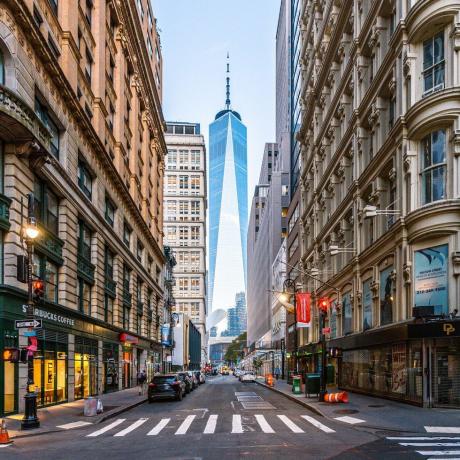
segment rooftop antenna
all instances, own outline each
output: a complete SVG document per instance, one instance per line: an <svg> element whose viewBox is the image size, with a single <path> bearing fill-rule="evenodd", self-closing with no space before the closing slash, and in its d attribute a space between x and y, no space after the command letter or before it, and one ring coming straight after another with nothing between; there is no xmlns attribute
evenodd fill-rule
<svg viewBox="0 0 460 460"><path fill-rule="evenodd" d="M230 108L231 103L230 100L230 67L229 56L229 52L227 52L227 68L226 87L226 109L229 110Z"/></svg>

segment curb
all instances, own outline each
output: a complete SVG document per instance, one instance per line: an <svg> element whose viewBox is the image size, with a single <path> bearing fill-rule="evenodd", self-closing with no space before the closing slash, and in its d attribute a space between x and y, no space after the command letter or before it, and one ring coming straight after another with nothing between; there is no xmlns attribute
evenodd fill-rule
<svg viewBox="0 0 460 460"><path fill-rule="evenodd" d="M269 386L264 383L260 382L256 380L256 383L281 395L299 404L313 412L317 415L327 418L327 416L323 414L320 410L313 406L309 403L301 400L302 399L297 398L294 396L277 389L274 387Z"/></svg>
<svg viewBox="0 0 460 460"><path fill-rule="evenodd" d="M108 412L106 414L100 415L98 419L94 419L94 426L120 414L130 410L138 406L147 402L147 398L132 404L125 405ZM12 440L23 438L28 438L36 436L64 431L68 431L68 430L52 428L50 427L49 429L45 429L41 431L34 432L32 431L27 434L22 434L21 435L22 431L15 431L20 434L10 435ZM88 421L92 419L89 416Z"/></svg>

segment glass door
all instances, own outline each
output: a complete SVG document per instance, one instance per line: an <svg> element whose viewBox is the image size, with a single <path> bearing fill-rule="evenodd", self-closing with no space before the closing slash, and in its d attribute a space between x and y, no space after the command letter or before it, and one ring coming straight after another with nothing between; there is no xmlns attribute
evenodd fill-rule
<svg viewBox="0 0 460 460"><path fill-rule="evenodd" d="M433 349L432 360L432 380L433 402L434 406L443 406L456 408L460 408L460 342L456 339L443 339L437 341Z"/></svg>

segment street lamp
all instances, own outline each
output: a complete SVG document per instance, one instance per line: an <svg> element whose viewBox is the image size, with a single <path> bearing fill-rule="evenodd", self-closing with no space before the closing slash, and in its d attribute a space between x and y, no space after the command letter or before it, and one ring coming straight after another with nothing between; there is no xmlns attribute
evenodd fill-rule
<svg viewBox="0 0 460 460"><path fill-rule="evenodd" d="M298 373L298 359L297 355L298 347L297 322L296 299L297 290L296 289L296 282L290 278L286 278L283 283L283 296L288 297L288 289L292 289L292 291L294 298L293 302L294 312L294 365L296 373Z"/></svg>
<svg viewBox="0 0 460 460"><path fill-rule="evenodd" d="M28 290L27 313L27 319L34 320L33 278L32 269L34 247L34 240L38 237L40 232L37 226L35 214L35 203L33 194L28 194L28 214L27 223L23 229L23 236L26 244L27 254L27 276ZM25 409L24 416L21 422L21 428L24 430L37 428L41 425L37 413L37 394L31 389L34 382L34 377L33 350L28 349L27 358L28 368L27 391L24 397L25 401Z"/></svg>
<svg viewBox="0 0 460 460"><path fill-rule="evenodd" d="M320 386L319 401L323 402L326 394L327 394L326 384L327 380L326 355L326 345L325 326L325 322L327 313L329 306L329 300L325 298L319 300L320 325L321 351L321 363Z"/></svg>

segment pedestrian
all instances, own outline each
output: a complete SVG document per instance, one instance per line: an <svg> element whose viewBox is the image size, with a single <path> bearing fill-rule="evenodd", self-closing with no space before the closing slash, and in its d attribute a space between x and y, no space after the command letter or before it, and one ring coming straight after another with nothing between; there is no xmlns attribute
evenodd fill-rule
<svg viewBox="0 0 460 460"><path fill-rule="evenodd" d="M144 395L145 393L146 382L147 378L145 370L143 369L140 373L139 371L138 377L139 395Z"/></svg>
<svg viewBox="0 0 460 460"><path fill-rule="evenodd" d="M277 367L275 369L275 376L276 380L278 380L280 376L280 369L281 368Z"/></svg>

